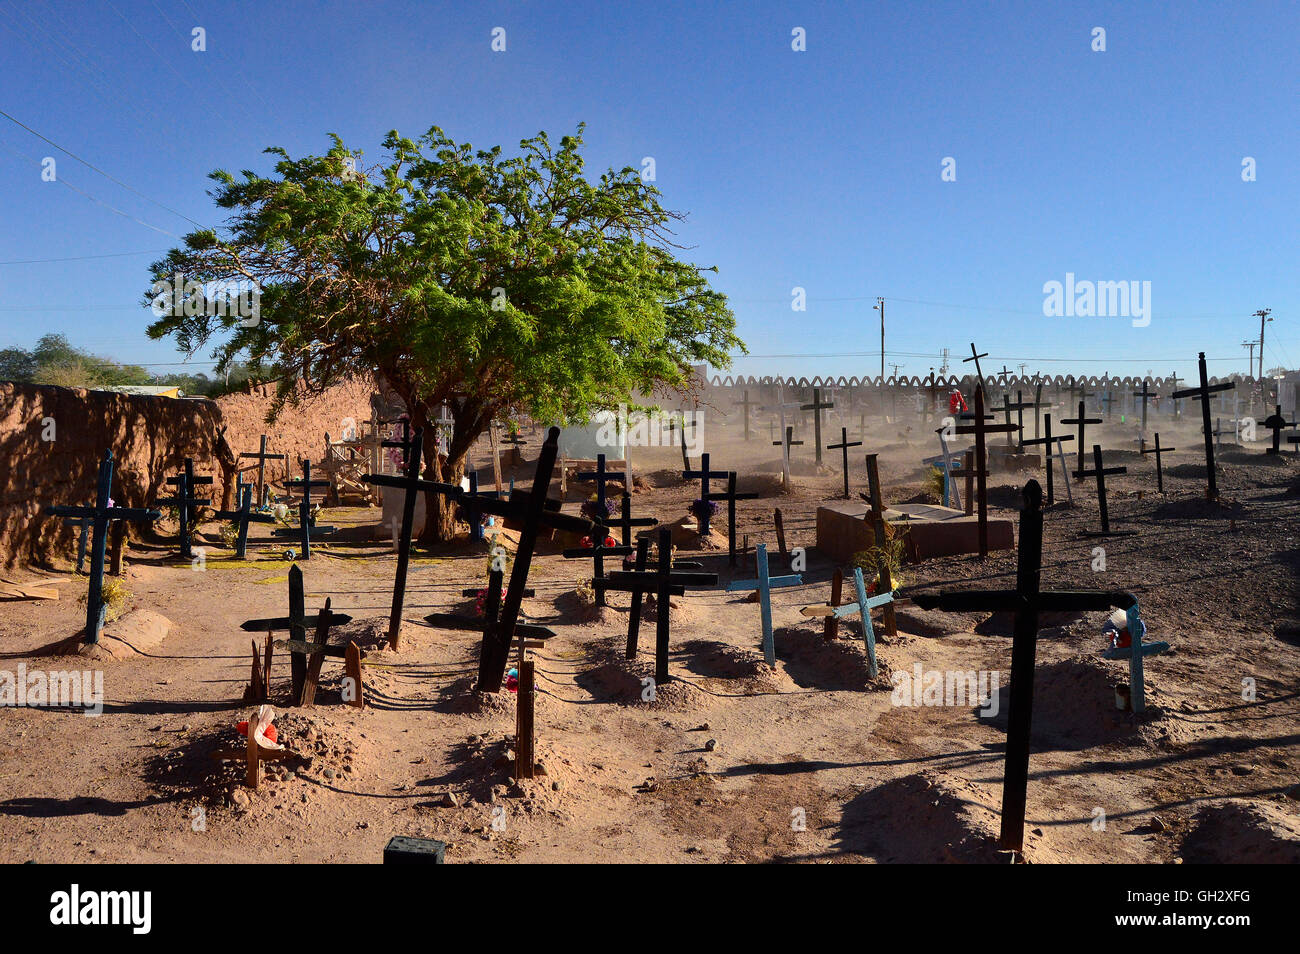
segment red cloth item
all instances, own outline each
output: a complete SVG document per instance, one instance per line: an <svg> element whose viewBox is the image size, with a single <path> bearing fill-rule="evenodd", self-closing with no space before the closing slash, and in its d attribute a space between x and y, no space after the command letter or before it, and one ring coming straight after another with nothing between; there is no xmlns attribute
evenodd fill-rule
<svg viewBox="0 0 1300 954"><path fill-rule="evenodd" d="M960 391L954 389L950 396L950 413L957 414L968 410L967 405Z"/></svg>
<svg viewBox="0 0 1300 954"><path fill-rule="evenodd" d="M275 724L268 726L264 734L266 740L273 743L278 742L278 734ZM239 734L247 738L249 721L245 720L237 723L236 727Z"/></svg>

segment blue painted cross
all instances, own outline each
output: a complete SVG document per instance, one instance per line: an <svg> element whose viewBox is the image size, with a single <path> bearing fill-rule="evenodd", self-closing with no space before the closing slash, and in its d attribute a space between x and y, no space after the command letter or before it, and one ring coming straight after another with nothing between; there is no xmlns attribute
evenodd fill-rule
<svg viewBox="0 0 1300 954"><path fill-rule="evenodd" d="M311 487L330 487L330 482L326 480L312 480L310 459L305 459L300 462L303 469L304 477L283 481L286 489L302 489L303 497L299 504L299 518L300 524L298 528L281 528L273 531L273 535L284 537L299 537L301 541L300 559L305 560L310 559L310 542L312 537L335 533L336 528L332 526L317 526L312 523L311 512Z"/></svg>
<svg viewBox="0 0 1300 954"><path fill-rule="evenodd" d="M194 475L193 459L187 456L184 460L184 467L181 474L166 478L166 483L177 488L175 497L158 500L158 504L167 504L176 506L178 511L178 529L179 545L181 557L188 560L192 558L192 534L193 508L211 504L210 498L198 498L194 496L195 488L200 485L210 485L214 482L212 476L198 477Z"/></svg>
<svg viewBox="0 0 1300 954"><path fill-rule="evenodd" d="M136 522L157 520L161 515L158 510L145 508L124 508L111 506L110 496L114 465L112 450L107 449L99 467L96 500L94 506L48 506L43 510L47 515L89 518L92 522L91 563L84 642L93 644L97 642L104 623L103 583L107 530L111 521L124 520Z"/></svg>
<svg viewBox="0 0 1300 954"><path fill-rule="evenodd" d="M810 617L831 617L837 620L856 613L861 615L864 642L868 660L870 678L874 680L878 674L878 666L875 649L875 635L870 613L871 609L892 603L894 598L892 593L868 597L861 567L854 567L854 583L857 602L834 606L823 604L804 607L801 611L802 615Z"/></svg>
<svg viewBox="0 0 1300 954"><path fill-rule="evenodd" d="M940 428L935 430L939 437L942 453L937 456L922 459L923 464L930 465L940 470L943 476L943 505L947 507L961 507L961 500L952 481L952 471L962 466L964 451L953 452L949 450L945 435L946 428Z"/></svg>
<svg viewBox="0 0 1300 954"><path fill-rule="evenodd" d="M1146 631L1145 623L1140 619L1138 606L1135 602L1126 609L1127 628L1130 635L1130 645L1125 647L1116 647L1105 650L1102 655L1107 659L1128 659L1130 670L1130 693L1132 708L1135 713L1145 711L1145 689L1143 665L1143 657L1163 653L1171 648L1167 642L1142 643L1142 639Z"/></svg>
<svg viewBox="0 0 1300 954"><path fill-rule="evenodd" d="M760 604L762 632L762 643L765 661L771 666L775 666L775 657L770 590L776 588L803 585L802 577L799 573L773 577L769 576L766 545L759 543L756 550L757 578L753 580L745 580L733 581L726 586L725 591L756 590Z"/></svg>
<svg viewBox="0 0 1300 954"><path fill-rule="evenodd" d="M252 512L252 484L243 484L241 480L237 485L238 510L230 511L215 511L214 517L229 520L238 524L239 530L236 547L236 558L240 560L246 559L246 553L249 522L273 523L275 518L270 515Z"/></svg>

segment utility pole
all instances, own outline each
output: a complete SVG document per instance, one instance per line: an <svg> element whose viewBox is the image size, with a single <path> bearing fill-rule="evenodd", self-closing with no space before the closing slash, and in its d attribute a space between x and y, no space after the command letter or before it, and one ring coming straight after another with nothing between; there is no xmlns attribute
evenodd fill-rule
<svg viewBox="0 0 1300 954"><path fill-rule="evenodd" d="M1254 349L1258 343L1252 340L1242 342L1242 347L1248 348L1248 377L1254 368ZM1252 413L1254 409L1255 397L1254 388L1250 389L1250 406Z"/></svg>
<svg viewBox="0 0 1300 954"><path fill-rule="evenodd" d="M1265 308L1254 313L1254 317L1259 317L1261 322L1261 329L1259 343L1258 365L1259 369L1257 380L1262 401L1264 396L1263 374L1264 346L1265 326L1266 322L1273 320L1269 317L1272 309Z"/></svg>
<svg viewBox="0 0 1300 954"><path fill-rule="evenodd" d="M877 297L877 304L874 308L879 310L880 314L881 336L881 362L880 371L882 382L883 383L885 377L884 373L885 369L885 299L882 297Z"/></svg>

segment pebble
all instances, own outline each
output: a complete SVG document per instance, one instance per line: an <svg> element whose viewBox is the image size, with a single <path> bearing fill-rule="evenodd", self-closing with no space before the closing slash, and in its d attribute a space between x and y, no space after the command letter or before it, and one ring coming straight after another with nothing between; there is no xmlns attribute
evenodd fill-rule
<svg viewBox="0 0 1300 954"><path fill-rule="evenodd" d="M708 739L705 744L705 749L708 751L716 751L718 744L716 739Z"/></svg>

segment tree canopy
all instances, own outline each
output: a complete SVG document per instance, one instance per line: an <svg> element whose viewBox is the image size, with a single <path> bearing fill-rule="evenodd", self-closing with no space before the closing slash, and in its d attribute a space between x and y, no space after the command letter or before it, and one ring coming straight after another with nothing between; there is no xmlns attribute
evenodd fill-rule
<svg viewBox="0 0 1300 954"><path fill-rule="evenodd" d="M435 126L416 141L389 132L384 161L370 168L336 136L325 155L295 158L277 147L274 174L212 172L214 202L231 213L224 235L198 230L151 268L154 282L192 281L185 295L160 295L157 283L146 297L162 315L148 328L151 338L172 336L184 352L212 346L218 371L245 354L254 375L278 383L278 406L297 399L299 381L311 392L353 375L378 373L405 403L416 426L425 426L445 401L455 420L445 469L427 433L425 455L434 479L458 479L467 449L493 419L525 413L542 422L569 423L642 394L687 389L693 362L727 368L731 351L742 347L723 294L709 288L704 268L681 259L670 226L684 217L663 207L658 189L631 167L603 172L593 183L584 176L581 127L554 147L545 132L521 142L515 157L454 142ZM252 281L261 291L257 318L221 307L221 288Z"/></svg>

